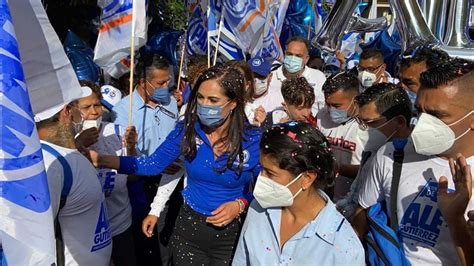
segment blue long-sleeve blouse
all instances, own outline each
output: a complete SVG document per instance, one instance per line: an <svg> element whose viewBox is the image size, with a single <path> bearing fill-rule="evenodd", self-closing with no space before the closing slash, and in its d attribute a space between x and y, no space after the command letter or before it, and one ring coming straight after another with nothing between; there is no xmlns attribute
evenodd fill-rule
<svg viewBox="0 0 474 266"><path fill-rule="evenodd" d="M195 122L197 153L193 160L185 160L184 164L187 172L187 185L183 190L182 194L185 201L192 209L204 215L209 215L222 204L226 202L233 201L240 197L245 197L249 203L253 200L252 194L249 190L249 185L258 175L260 171L259 158L259 145L261 133L259 128L249 128L245 129L242 145L244 157L244 161L242 171L236 171L240 160L236 159L233 169L225 168L230 153L224 153L215 160L212 147L199 122ZM125 174L134 174L148 176L156 175L160 173L181 155L180 147L184 137L184 123L180 122L163 143L157 148L153 154L149 156L133 157L120 157L120 165L119 172Z"/></svg>

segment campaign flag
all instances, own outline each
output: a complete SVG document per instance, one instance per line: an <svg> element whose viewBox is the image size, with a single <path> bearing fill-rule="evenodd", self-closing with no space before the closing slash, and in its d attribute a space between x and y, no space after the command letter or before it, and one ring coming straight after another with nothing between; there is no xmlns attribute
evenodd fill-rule
<svg viewBox="0 0 474 266"><path fill-rule="evenodd" d="M82 94L78 80L71 64L58 37L49 21L48 17L40 0L10 0L8 4L15 27L16 37L22 59L22 65L31 102L33 113L37 114L54 107L62 106L74 99L80 98Z"/></svg>
<svg viewBox="0 0 474 266"><path fill-rule="evenodd" d="M40 144L36 129L23 72L21 59L14 27L16 21L12 21L7 0L0 0L0 63L0 241L3 252L2 265L52 265L56 259L53 219L50 197Z"/></svg>
<svg viewBox="0 0 474 266"><path fill-rule="evenodd" d="M247 52L248 51L253 51L259 40L258 36L262 36L266 20L265 14L267 3L263 0L223 0L223 8L226 12L223 14L225 19L228 23L234 34L239 41L242 49Z"/></svg>
<svg viewBox="0 0 474 266"><path fill-rule="evenodd" d="M321 30L323 22L323 17L322 0L313 0L314 12L315 16L314 23L314 31L316 35L320 30Z"/></svg>
<svg viewBox="0 0 474 266"><path fill-rule="evenodd" d="M95 49L95 55L94 60L98 65L107 69L120 63L120 61L130 55L131 37L132 31L134 31L135 37L134 49L136 50L146 44L147 36L147 31L146 10L147 6L145 0L98 0L98 6L102 8L102 12L100 20L99 33ZM132 30L133 21L135 24L135 29Z"/></svg>
<svg viewBox="0 0 474 266"><path fill-rule="evenodd" d="M206 24L207 20L205 11L207 7L196 1L188 4L188 8L189 16L187 33L186 38L186 47L188 55L197 55L195 54L203 55L207 55L207 26Z"/></svg>
<svg viewBox="0 0 474 266"><path fill-rule="evenodd" d="M259 40L255 48L251 51L252 57L259 56L268 59L282 61L284 56L281 44L280 43L280 36L283 25L288 7L289 3L289 0L284 0L280 1L274 1L269 3L265 12L266 21L264 27L263 36L260 38L256 38Z"/></svg>
<svg viewBox="0 0 474 266"><path fill-rule="evenodd" d="M220 29L219 52L229 60L236 59L244 59L244 54L240 48L242 45L237 38L233 32L231 27L229 23L226 19L226 9L223 9L222 2L221 0L209 0L208 12L207 21L208 29L210 40L211 46L217 47L219 31Z"/></svg>

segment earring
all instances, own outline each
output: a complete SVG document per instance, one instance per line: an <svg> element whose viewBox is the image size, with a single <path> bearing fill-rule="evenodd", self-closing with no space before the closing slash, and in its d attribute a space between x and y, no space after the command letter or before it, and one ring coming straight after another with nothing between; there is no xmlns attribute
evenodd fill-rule
<svg viewBox="0 0 474 266"><path fill-rule="evenodd" d="M302 191L305 191L307 189L303 187L302 186Z"/></svg>

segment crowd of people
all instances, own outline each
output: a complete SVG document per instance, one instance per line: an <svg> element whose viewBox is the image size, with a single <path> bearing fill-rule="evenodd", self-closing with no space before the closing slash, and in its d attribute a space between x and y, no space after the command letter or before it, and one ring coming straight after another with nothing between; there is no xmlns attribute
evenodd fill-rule
<svg viewBox="0 0 474 266"><path fill-rule="evenodd" d="M131 94L117 86L81 81L83 97L35 116L38 133L41 140L54 214L59 265L370 265L395 264L399 260L404 265L472 265L474 258L474 205L471 170L474 163L474 62L452 57L436 47L420 46L401 55L397 73L388 73L382 51L369 49L363 51L358 66L347 70L343 61L337 74L328 74L308 66L310 46L305 38L294 37L288 40L282 65L257 56L247 61L231 61L208 67L206 58L195 57L188 62L188 76L175 86L172 67L164 57L157 55L142 57L136 68L136 83ZM384 253L388 245L377 242L381 236L393 243L399 253ZM385 214L384 222L376 223L381 214Z"/></svg>

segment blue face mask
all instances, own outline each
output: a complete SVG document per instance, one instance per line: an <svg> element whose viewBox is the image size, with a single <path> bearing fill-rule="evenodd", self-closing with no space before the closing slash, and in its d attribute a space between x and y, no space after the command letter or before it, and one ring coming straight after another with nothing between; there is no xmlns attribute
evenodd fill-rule
<svg viewBox="0 0 474 266"><path fill-rule="evenodd" d="M171 96L169 92L168 88L160 88L156 87L154 90L154 92L151 96L150 94L149 97L153 102L166 106L170 104L171 100ZM150 86L151 86L150 82L147 81Z"/></svg>
<svg viewBox="0 0 474 266"><path fill-rule="evenodd" d="M349 119L347 110L343 110L337 109L333 107L330 107L329 110L330 119L336 124L342 124L348 121Z"/></svg>
<svg viewBox="0 0 474 266"><path fill-rule="evenodd" d="M415 92L408 90L406 90L407 93L411 103L414 105L416 101L417 95Z"/></svg>
<svg viewBox="0 0 474 266"><path fill-rule="evenodd" d="M227 118L222 118L222 111L223 107L227 105L230 102L227 102L227 103L221 106L205 105L198 103L197 106L197 114L201 123L205 126L210 127L214 127L220 125Z"/></svg>
<svg viewBox="0 0 474 266"><path fill-rule="evenodd" d="M303 67L303 58L296 56L291 55L287 55L286 57L285 55L284 61L283 63L284 67L288 72L293 74L299 72Z"/></svg>

